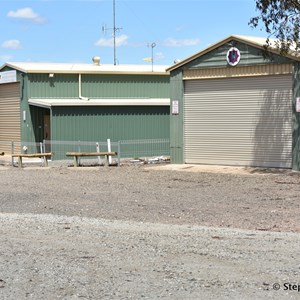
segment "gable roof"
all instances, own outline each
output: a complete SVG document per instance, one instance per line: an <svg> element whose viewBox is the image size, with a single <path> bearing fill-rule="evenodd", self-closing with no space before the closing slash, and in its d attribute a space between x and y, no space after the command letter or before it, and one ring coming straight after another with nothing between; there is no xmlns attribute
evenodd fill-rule
<svg viewBox="0 0 300 300"><path fill-rule="evenodd" d="M46 73L81 74L132 74L155 75L170 75L165 69L169 66L154 65L152 70L152 65L113 65L105 64L107 65L83 64L61 63L50 63L28 62L8 62L0 67L0 70L5 67L9 67L22 72L27 73Z"/></svg>
<svg viewBox="0 0 300 300"><path fill-rule="evenodd" d="M195 59L200 57L221 46L222 45L231 41L234 40L238 42L244 43L254 47L259 48L263 50L266 43L266 38L262 37L258 37L238 35L231 35L226 38L218 42L213 44L206 48L194 54L175 64L166 69L169 72L174 70L194 60ZM276 39L269 39L271 47L270 47L269 51L272 53L280 55L279 51L276 48L275 43ZM292 52L291 54L287 54L286 57L291 59L293 60L300 61L300 55L296 52Z"/></svg>

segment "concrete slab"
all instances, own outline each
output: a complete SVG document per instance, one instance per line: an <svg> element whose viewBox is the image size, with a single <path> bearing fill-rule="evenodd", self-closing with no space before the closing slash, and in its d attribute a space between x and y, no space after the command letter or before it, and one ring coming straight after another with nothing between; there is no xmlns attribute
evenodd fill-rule
<svg viewBox="0 0 300 300"><path fill-rule="evenodd" d="M146 167L156 170L169 170L173 171L194 172L199 172L220 173L224 173L244 175L253 175L262 174L260 175L269 174L288 173L293 171L290 169L264 168L255 167L239 166L229 166L211 165L189 164L168 164L164 165L152 165Z"/></svg>

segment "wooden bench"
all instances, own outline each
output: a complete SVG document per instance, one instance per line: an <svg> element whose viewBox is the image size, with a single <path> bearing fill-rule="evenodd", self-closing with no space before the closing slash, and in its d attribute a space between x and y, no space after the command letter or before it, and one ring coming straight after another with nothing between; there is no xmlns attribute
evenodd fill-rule
<svg viewBox="0 0 300 300"><path fill-rule="evenodd" d="M117 154L117 152L68 152L67 151L66 156L73 156L74 158L74 167L78 167L79 165L79 158L82 157L103 156L105 157L105 166L108 166L109 162L109 156L116 156Z"/></svg>
<svg viewBox="0 0 300 300"><path fill-rule="evenodd" d="M21 169L23 167L23 163L22 159L23 157L28 158L43 158L44 160L44 166L48 166L48 157L49 159L52 155L52 153L34 153L32 154L13 154L12 157L18 157L18 165Z"/></svg>

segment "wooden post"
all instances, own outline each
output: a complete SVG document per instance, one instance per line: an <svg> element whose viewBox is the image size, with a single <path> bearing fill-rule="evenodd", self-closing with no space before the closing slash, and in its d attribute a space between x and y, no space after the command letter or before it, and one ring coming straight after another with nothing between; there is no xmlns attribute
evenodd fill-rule
<svg viewBox="0 0 300 300"><path fill-rule="evenodd" d="M109 165L109 156L107 155L105 155L105 167L108 167Z"/></svg>
<svg viewBox="0 0 300 300"><path fill-rule="evenodd" d="M21 168L23 167L22 162L22 156L19 156L18 159L18 167Z"/></svg>
<svg viewBox="0 0 300 300"><path fill-rule="evenodd" d="M78 167L79 163L78 165L78 156L74 156L74 166L77 167Z"/></svg>
<svg viewBox="0 0 300 300"><path fill-rule="evenodd" d="M44 156L44 166L47 167L48 167L48 160L46 156Z"/></svg>

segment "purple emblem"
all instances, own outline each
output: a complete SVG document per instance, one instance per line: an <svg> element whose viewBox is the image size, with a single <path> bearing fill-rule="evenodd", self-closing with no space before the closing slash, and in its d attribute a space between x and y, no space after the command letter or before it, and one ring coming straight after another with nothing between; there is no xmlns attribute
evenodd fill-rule
<svg viewBox="0 0 300 300"><path fill-rule="evenodd" d="M229 65L234 66L238 64L240 60L240 52L237 48L233 47L232 48L231 47L227 53L227 61Z"/></svg>

